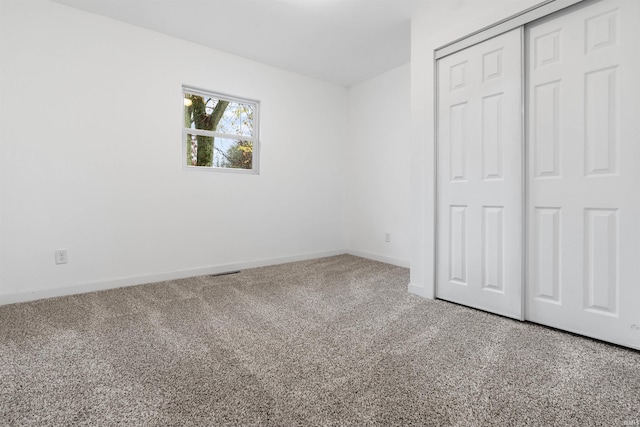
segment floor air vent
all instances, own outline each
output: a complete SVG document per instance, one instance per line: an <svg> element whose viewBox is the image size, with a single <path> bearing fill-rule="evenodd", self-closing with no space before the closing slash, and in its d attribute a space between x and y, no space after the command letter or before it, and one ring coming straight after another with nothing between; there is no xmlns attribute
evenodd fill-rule
<svg viewBox="0 0 640 427"><path fill-rule="evenodd" d="M209 275L209 277L217 277L222 276L231 275L235 274L240 273L240 270L236 271L233 271L220 273L214 274Z"/></svg>

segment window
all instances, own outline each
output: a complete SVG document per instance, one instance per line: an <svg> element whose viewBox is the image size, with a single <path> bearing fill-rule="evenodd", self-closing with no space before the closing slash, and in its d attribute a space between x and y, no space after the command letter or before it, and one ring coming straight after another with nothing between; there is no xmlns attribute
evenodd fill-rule
<svg viewBox="0 0 640 427"><path fill-rule="evenodd" d="M183 142L184 164L187 169L230 170L258 173L258 116L259 102L183 86L184 117L183 130Z"/></svg>

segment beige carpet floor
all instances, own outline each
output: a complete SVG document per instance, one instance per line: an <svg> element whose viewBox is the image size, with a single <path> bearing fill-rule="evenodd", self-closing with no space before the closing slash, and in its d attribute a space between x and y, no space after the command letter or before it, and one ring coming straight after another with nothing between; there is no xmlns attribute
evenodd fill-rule
<svg viewBox="0 0 640 427"><path fill-rule="evenodd" d="M620 426L640 424L640 353L532 324L515 321L441 301L429 301L407 293L408 270L346 255L245 271L222 277L206 276L0 307L0 425L183 426L261 425L268 426L520 426Z"/></svg>

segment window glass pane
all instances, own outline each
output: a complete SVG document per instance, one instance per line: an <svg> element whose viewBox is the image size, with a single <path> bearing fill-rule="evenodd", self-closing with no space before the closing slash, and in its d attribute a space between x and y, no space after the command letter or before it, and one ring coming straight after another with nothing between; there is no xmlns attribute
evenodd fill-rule
<svg viewBox="0 0 640 427"><path fill-rule="evenodd" d="M187 150L186 157L188 166L213 166L213 147L214 137L187 134L186 140Z"/></svg>
<svg viewBox="0 0 640 427"><path fill-rule="evenodd" d="M253 130L254 110L252 105L239 103L231 102L227 107L217 127L216 131L222 133L233 134L245 136L253 136Z"/></svg>
<svg viewBox="0 0 640 427"><path fill-rule="evenodd" d="M194 166L245 169L252 169L253 163L253 142L246 141L187 134L186 140L187 150L187 166Z"/></svg>
<svg viewBox="0 0 640 427"><path fill-rule="evenodd" d="M219 138L216 138L214 145L214 166L224 168L252 169L253 153L253 143L249 141L235 140Z"/></svg>
<svg viewBox="0 0 640 427"><path fill-rule="evenodd" d="M198 95L189 93L184 93L184 126L188 128L206 130L222 133L246 136L253 136L254 111L254 106L250 104L228 101L211 97Z"/></svg>

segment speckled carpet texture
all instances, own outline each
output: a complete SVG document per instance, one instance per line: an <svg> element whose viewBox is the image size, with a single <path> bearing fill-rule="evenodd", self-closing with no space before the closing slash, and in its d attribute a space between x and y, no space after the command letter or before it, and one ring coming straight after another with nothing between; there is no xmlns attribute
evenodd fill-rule
<svg viewBox="0 0 640 427"><path fill-rule="evenodd" d="M0 307L0 426L124 425L129 426L412 426L620 426L640 424L640 353L543 327L515 321L441 301L429 301L407 293L408 270L352 256L345 255L249 270L226 276L205 276Z"/></svg>

